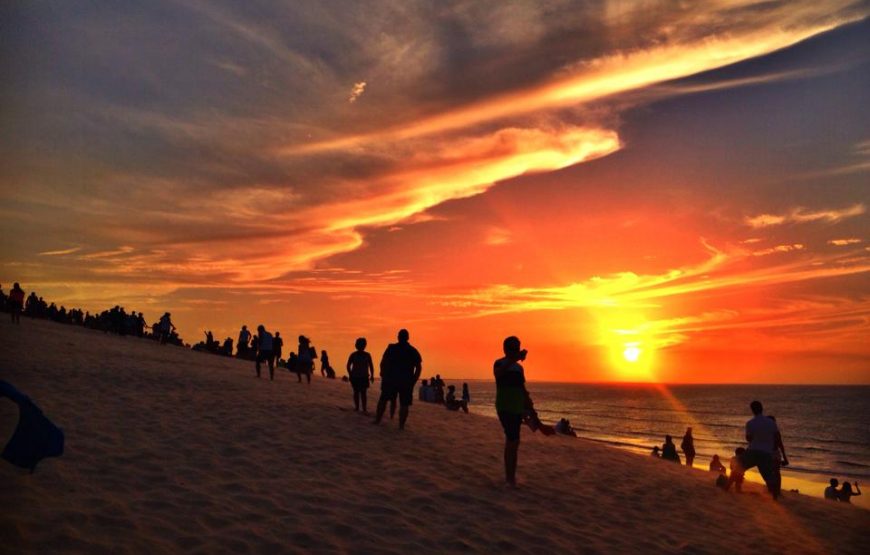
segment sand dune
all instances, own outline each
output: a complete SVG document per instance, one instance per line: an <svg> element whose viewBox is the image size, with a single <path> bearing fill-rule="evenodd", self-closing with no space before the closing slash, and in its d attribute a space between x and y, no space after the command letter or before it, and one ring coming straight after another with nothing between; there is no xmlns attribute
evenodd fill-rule
<svg viewBox="0 0 870 555"><path fill-rule="evenodd" d="M3 320L0 324L0 376L30 395L67 434L64 457L44 460L33 475L4 463L0 466L0 550L11 553L308 552L379 553L469 552L552 553L722 553L749 549L762 553L863 553L870 540L870 511L788 493L778 504L757 493L739 496L715 490L711 475L584 441L524 434L520 455L519 490L502 487L501 431L497 421L482 416L450 413L435 405L414 405L407 430L399 433L393 421L377 427L351 409L350 385L317 377L309 387L282 371L274 382L254 377L253 364L26 318L18 328ZM5 400L0 408L0 430L7 439L16 419L15 407Z"/></svg>

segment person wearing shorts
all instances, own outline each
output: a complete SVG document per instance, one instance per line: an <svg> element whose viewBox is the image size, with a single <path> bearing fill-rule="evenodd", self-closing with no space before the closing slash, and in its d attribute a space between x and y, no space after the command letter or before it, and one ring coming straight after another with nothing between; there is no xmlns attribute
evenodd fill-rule
<svg viewBox="0 0 870 555"><path fill-rule="evenodd" d="M394 400L398 397L399 405L399 429L404 429L413 399L413 389L422 372L422 359L418 350L409 343L409 332L403 328L398 334L398 342L389 345L384 353L380 364L382 381L381 392L374 424L379 424L385 411L387 402Z"/></svg>
<svg viewBox="0 0 870 555"><path fill-rule="evenodd" d="M505 435L504 459L506 484L511 487L516 487L516 471L518 460L518 451L520 440L520 429L528 401L528 394L525 387L524 369L518 361L525 360L526 351L522 349L519 338L512 335L503 341L503 351L505 356L495 361L494 366L494 374L496 381L496 410Z"/></svg>
<svg viewBox="0 0 870 555"><path fill-rule="evenodd" d="M368 341L364 338L358 338L355 343L356 350L349 356L346 367L351 385L353 390L354 410L359 411L361 405L363 414L368 414L367 409L367 391L370 381L374 383L374 373L373 362L370 354L365 351Z"/></svg>

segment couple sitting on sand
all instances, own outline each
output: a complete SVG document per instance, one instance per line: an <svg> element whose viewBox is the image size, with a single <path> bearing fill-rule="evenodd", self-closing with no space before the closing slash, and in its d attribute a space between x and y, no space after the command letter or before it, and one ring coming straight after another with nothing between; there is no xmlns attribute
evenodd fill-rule
<svg viewBox="0 0 870 555"><path fill-rule="evenodd" d="M855 496L859 496L862 494L857 481L854 483L855 487L854 492L851 485L848 481L843 483L841 489L836 489L840 482L835 478L830 479L830 486L824 490L824 498L828 500L851 503L850 499Z"/></svg>

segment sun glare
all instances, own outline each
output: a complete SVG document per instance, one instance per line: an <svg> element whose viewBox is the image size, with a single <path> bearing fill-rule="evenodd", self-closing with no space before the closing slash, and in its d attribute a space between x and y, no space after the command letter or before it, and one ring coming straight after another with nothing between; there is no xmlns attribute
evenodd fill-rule
<svg viewBox="0 0 870 555"><path fill-rule="evenodd" d="M649 325L643 315L636 312L617 308L601 314L601 343L609 354L607 362L617 380L632 382L646 382L657 381L653 372L654 345L655 341L650 335Z"/></svg>
<svg viewBox="0 0 870 555"><path fill-rule="evenodd" d="M624 359L630 363L636 363L641 355L641 351L637 344L638 343L626 343L626 347L623 352Z"/></svg>

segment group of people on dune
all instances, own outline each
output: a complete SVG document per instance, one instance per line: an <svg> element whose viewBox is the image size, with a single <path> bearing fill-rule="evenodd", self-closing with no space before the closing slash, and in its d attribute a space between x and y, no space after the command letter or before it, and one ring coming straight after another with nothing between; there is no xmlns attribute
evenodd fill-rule
<svg viewBox="0 0 870 555"><path fill-rule="evenodd" d="M505 480L507 485L515 487L521 426L525 425L546 435L560 434L577 436L568 420L562 418L555 428L541 422L525 384L524 368L521 363L528 355L517 336L509 336L502 343L503 356L494 361L493 369L496 385L495 408L505 436L504 457ZM717 454L712 457L708 470L718 473L717 485L728 491L732 486L740 493L746 471L756 466L771 494L775 500L781 495L781 468L789 465L781 435L775 417L764 415L763 403L753 400L750 406L753 416L745 425L747 446L737 448L727 470ZM0 289L0 309L10 312L13 323L20 323L20 314L87 326L122 335L147 336L145 319L141 312L128 314L119 305L94 317L77 309L67 310L45 302L32 291L28 298L18 282L7 295ZM400 430L405 428L413 398L413 390L422 373L422 356L409 341L409 331L403 329L398 332L397 342L388 345L380 360L381 389L373 423L380 424L389 404L391 419L398 401ZM318 354L308 337L299 334L297 350L283 360L283 339L277 330L274 335L261 324L254 335L243 325L239 333L236 357L254 360L256 375L260 377L263 362L268 366L270 380L274 378L275 366L283 366L297 374L299 383L305 377L309 385ZM356 340L355 349L348 357L346 368L353 395L354 410L367 414L367 390L375 380L373 359L366 350L367 340L362 337ZM448 410L468 412L470 397L467 383L463 384L461 398L457 398L455 385L448 386L445 394L443 380L437 375L422 382L419 393L420 401L442 403ZM168 311L152 327L152 337L163 343L181 343ZM824 492L825 499L849 502L851 497L861 495L858 483L845 482L838 490L839 480L831 478L831 485ZM652 456L680 464L680 457L671 436L667 435L663 446L653 448ZM688 427L680 445L688 466L692 467L696 454L692 429ZM206 332L206 350L228 355L232 354L232 338L219 345L210 332ZM320 352L321 372L326 378L336 378L326 350Z"/></svg>

